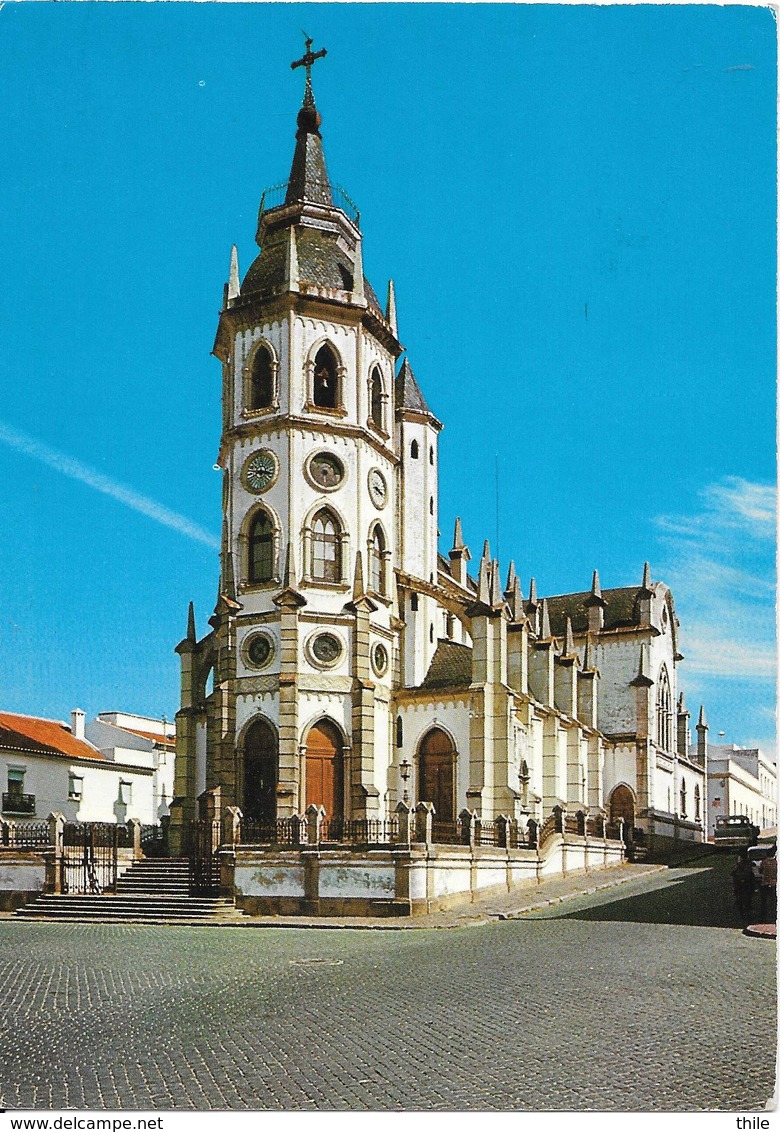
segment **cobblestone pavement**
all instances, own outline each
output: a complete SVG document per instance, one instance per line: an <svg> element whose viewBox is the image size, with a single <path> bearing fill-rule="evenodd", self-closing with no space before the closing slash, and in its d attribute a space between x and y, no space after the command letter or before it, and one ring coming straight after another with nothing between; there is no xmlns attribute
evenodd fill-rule
<svg viewBox="0 0 780 1132"><path fill-rule="evenodd" d="M761 1110L774 1088L775 944L743 935L731 907L728 858L710 858L696 866L658 873L513 920L448 931L381 932L82 925L5 921L0 924L0 1090L8 1109L292 1109Z"/></svg>

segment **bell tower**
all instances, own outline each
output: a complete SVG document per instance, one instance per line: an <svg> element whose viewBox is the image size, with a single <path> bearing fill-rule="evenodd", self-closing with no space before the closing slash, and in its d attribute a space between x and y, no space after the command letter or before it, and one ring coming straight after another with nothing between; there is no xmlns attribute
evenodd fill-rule
<svg viewBox="0 0 780 1132"><path fill-rule="evenodd" d="M327 53L307 51L292 67L306 67L304 99L297 116L294 153L288 181L262 193L256 237L260 252L242 279L234 247L213 352L222 364L222 429L217 462L223 473L221 568L218 599L207 636L198 642L192 619L180 651L183 672L173 827L196 815L196 797L219 786L222 805L237 804L249 819L266 820L302 812L313 801L338 820L384 813L391 757L391 680L398 661L398 624L394 575L399 559L400 424L395 413L396 363L400 353L392 291L384 312L364 274L359 213L346 194L329 180L311 79L312 64Z"/></svg>

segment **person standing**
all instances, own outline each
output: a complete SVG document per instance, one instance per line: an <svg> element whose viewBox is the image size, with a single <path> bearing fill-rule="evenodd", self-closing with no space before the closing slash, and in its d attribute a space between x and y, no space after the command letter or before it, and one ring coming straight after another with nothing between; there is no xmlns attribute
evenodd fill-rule
<svg viewBox="0 0 780 1132"><path fill-rule="evenodd" d="M762 920L772 922L776 920L776 910L777 863L776 844L771 850L768 856L759 864L760 884L760 908Z"/></svg>
<svg viewBox="0 0 780 1132"><path fill-rule="evenodd" d="M737 863L732 871L732 877L736 907L743 922L747 923L751 912L754 884L754 877L746 848L738 853Z"/></svg>

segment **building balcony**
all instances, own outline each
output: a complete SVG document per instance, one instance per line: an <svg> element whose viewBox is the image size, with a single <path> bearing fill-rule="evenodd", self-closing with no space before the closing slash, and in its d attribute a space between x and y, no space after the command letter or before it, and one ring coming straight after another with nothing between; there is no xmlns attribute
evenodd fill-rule
<svg viewBox="0 0 780 1132"><path fill-rule="evenodd" d="M6 814L30 816L35 814L35 795L29 794L8 793L4 792L2 795L2 813Z"/></svg>

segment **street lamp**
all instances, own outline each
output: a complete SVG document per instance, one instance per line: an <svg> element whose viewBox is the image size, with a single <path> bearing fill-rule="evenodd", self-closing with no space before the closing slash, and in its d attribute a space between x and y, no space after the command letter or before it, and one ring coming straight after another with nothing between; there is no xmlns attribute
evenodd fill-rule
<svg viewBox="0 0 780 1132"><path fill-rule="evenodd" d="M411 769L411 765L405 758L400 764L399 770L404 784L403 803L408 805L409 797L407 788L408 780L410 776Z"/></svg>

